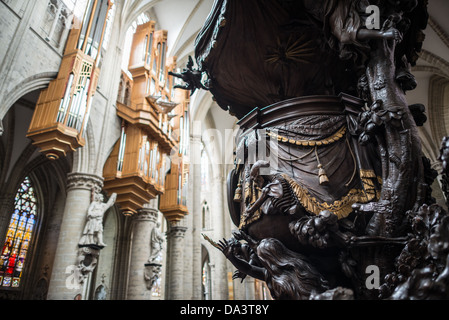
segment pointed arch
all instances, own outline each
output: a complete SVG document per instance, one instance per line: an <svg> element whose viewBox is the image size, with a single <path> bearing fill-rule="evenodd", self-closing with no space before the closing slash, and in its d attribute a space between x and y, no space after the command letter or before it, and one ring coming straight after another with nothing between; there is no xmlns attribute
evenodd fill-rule
<svg viewBox="0 0 449 320"><path fill-rule="evenodd" d="M202 257L202 270L201 268L202 275L201 279L202 285L202 299L205 300L212 300L211 281L211 273L210 258L208 250L206 249L204 245L201 245Z"/></svg>
<svg viewBox="0 0 449 320"><path fill-rule="evenodd" d="M58 72L46 72L37 74L25 79L13 88L6 94L2 103L2 108L0 108L0 119L3 119L6 114L13 105L17 101L22 97L29 93L34 91L43 89L48 87L49 83L56 78Z"/></svg>
<svg viewBox="0 0 449 320"><path fill-rule="evenodd" d="M3 244L0 259L0 287L7 288L19 288L23 277L23 273L28 259L32 242L34 238L37 221L39 217L38 203L37 199L36 190L28 175L20 185L16 193L14 203L14 207Z"/></svg>

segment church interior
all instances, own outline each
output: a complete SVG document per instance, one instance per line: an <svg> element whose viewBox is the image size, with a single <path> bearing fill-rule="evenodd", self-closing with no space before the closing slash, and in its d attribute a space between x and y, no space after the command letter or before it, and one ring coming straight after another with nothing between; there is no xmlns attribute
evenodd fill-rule
<svg viewBox="0 0 449 320"><path fill-rule="evenodd" d="M195 65L195 48L197 37L207 20L214 3L208 0L0 0L0 156L0 300L272 300L267 284L251 277L234 278L235 267L207 239L219 240L227 237L237 227L230 218L227 185L228 174L234 166L235 138L239 128L238 119L228 111L223 110L208 90L183 89L179 74ZM424 31L425 39L418 60L411 70L417 81L417 87L406 95L408 105L424 105L426 121L418 127L423 153L429 159L431 168L441 174L440 148L443 138L449 135L449 2L442 0L428 0L429 21ZM439 205L447 207L440 174L432 184L432 196Z"/></svg>

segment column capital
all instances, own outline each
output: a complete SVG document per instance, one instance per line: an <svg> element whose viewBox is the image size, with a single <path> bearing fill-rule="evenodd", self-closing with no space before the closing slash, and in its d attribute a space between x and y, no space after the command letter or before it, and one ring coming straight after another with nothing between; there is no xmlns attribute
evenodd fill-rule
<svg viewBox="0 0 449 320"><path fill-rule="evenodd" d="M102 189L103 185L103 178L97 175L85 173L69 173L67 179L67 190L76 189L81 189L90 190L94 189L95 193L100 193Z"/></svg>
<svg viewBox="0 0 449 320"><path fill-rule="evenodd" d="M196 144L194 143L201 144L202 142L202 136L199 134L191 134L190 136L190 140L192 144Z"/></svg>
<svg viewBox="0 0 449 320"><path fill-rule="evenodd" d="M153 208L143 207L136 212L138 213L133 216L134 220L139 221L150 221L154 223L156 223L158 219L159 215L159 211L157 209Z"/></svg>
<svg viewBox="0 0 449 320"><path fill-rule="evenodd" d="M187 227L185 227L177 225L170 225L169 229L167 233L168 237L173 238L184 238Z"/></svg>

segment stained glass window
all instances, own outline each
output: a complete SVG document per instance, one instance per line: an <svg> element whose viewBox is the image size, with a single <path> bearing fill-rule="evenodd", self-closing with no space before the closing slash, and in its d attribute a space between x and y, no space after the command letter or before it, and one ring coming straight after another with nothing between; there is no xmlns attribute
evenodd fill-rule
<svg viewBox="0 0 449 320"><path fill-rule="evenodd" d="M29 178L27 176L20 186L15 197L15 203L13 212L0 258L0 286L16 288L19 287L26 257L29 247L33 230L36 222L37 208L37 203L34 189Z"/></svg>
<svg viewBox="0 0 449 320"><path fill-rule="evenodd" d="M204 261L202 271L202 286L203 300L211 300L211 280L209 258L206 258L208 259Z"/></svg>

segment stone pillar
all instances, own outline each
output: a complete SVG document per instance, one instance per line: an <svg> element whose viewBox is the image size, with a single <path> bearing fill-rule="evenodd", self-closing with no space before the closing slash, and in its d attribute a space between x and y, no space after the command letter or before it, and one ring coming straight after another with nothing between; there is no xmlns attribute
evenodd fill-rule
<svg viewBox="0 0 449 320"><path fill-rule="evenodd" d="M133 219L129 271L129 277L127 295L127 300L151 300L151 292L147 285L145 278L145 266L149 261L151 253L151 237L152 231L156 224L158 217L158 210L150 207L144 206L144 208L140 209Z"/></svg>
<svg viewBox="0 0 449 320"><path fill-rule="evenodd" d="M185 263L184 258L184 239L187 228L176 223L173 222L169 224L169 229L167 233L168 256L167 267L167 289L166 300L180 300L185 299L183 292L184 265Z"/></svg>
<svg viewBox="0 0 449 320"><path fill-rule="evenodd" d="M223 207L225 206L224 199L224 190L225 178L220 174L222 166L218 164L218 169L219 173L213 178L213 187L214 193L213 198L214 202L213 207L211 210L213 216L214 226L214 239L219 239L228 238L231 236L225 233L225 220L228 216L228 214ZM215 268L213 269L212 288L212 298L220 300L228 300L228 293L227 258L218 250L214 250L212 254L214 255L213 261Z"/></svg>
<svg viewBox="0 0 449 320"><path fill-rule="evenodd" d="M201 242L201 223L202 217L201 194L201 136L195 135L191 137L190 149L191 161L190 167L192 183L191 185L192 189L191 193L190 201L192 201L192 209L191 213L192 219L192 274L192 284L193 282L192 300L202 300L202 292L201 288L202 284L202 268L201 261L202 257Z"/></svg>
<svg viewBox="0 0 449 320"><path fill-rule="evenodd" d="M245 300L254 300L255 298L255 282L254 278L247 276L244 281L245 291Z"/></svg>
<svg viewBox="0 0 449 320"><path fill-rule="evenodd" d="M51 277L47 299L50 300L64 300L83 299L88 298L82 296L83 289L79 282L78 261L77 262L79 250L78 244L85 226L87 211L92 199L92 192L101 192L103 184L103 179L97 175L78 173L72 173L68 175L66 200L54 262L51 273Z"/></svg>
<svg viewBox="0 0 449 320"><path fill-rule="evenodd" d="M14 193L3 192L1 193L0 194L0 209L2 213L1 215L0 213L0 226L2 226L0 229L0 238L4 240L6 236L6 234L11 218L11 214L14 207L14 203L15 195Z"/></svg>

